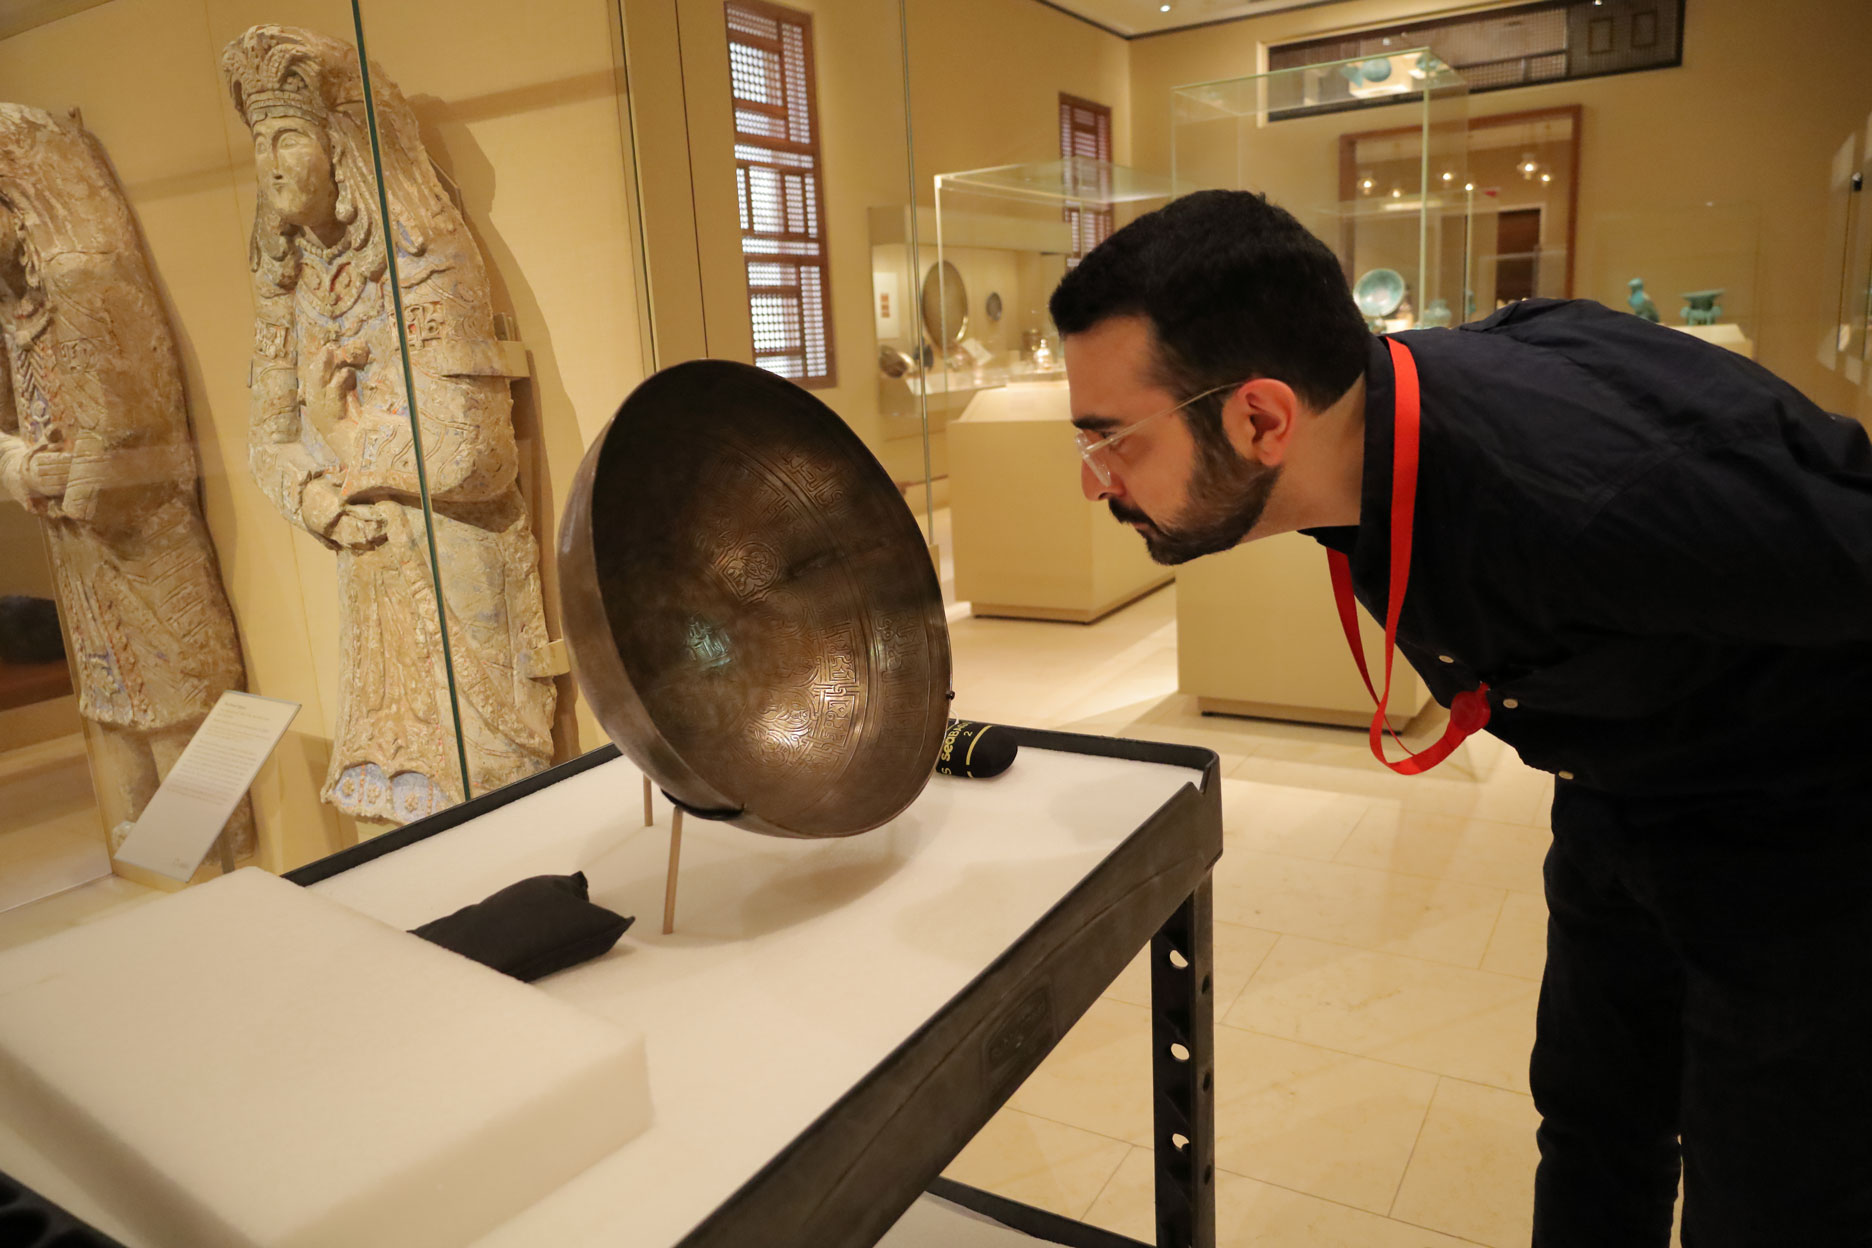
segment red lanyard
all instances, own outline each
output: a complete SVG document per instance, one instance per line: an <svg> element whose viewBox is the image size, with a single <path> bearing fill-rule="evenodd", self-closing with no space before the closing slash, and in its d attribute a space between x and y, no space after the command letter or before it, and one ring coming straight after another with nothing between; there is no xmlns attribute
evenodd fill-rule
<svg viewBox="0 0 1872 1248"><path fill-rule="evenodd" d="M1384 641L1384 693L1373 686L1360 639L1349 558L1339 551L1327 552L1339 617L1359 672L1377 707L1369 729L1372 753L1380 762L1401 775L1421 774L1443 761L1469 736L1489 722L1488 684L1458 694L1452 699L1450 719L1442 738L1421 753L1411 753L1399 763L1385 757L1383 738L1387 733L1404 745L1387 724L1386 709L1391 689L1396 637L1409 576L1418 467L1420 408L1419 382L1413 357L1401 342L1387 338L1395 376L1390 563Z"/></svg>

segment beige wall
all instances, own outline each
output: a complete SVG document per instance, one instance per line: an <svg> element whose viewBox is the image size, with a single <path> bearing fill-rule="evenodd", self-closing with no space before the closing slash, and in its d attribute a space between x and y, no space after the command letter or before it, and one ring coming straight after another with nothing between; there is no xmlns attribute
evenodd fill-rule
<svg viewBox="0 0 1872 1248"><path fill-rule="evenodd" d="M1757 359L1836 411L1852 410L1854 398L1844 380L1818 363L1816 347L1831 323L1838 262L1826 242L1826 187L1832 156L1847 135L1866 126L1872 91L1861 62L1872 43L1872 6L1861 0L1808 0L1793 6L1701 2L1688 6L1683 67L1487 93L1470 100L1474 116L1578 103L1583 106L1576 293L1620 305L1625 288L1593 289L1594 275L1622 267L1610 257L1629 224L1677 216L1694 222L1698 204L1754 204L1760 224ZM1177 84L1258 72L1265 44L1401 20L1431 7L1399 0L1361 0L1130 41L1133 100L1161 99ZM1286 175L1267 179L1274 198L1329 194L1337 175L1329 144L1333 133L1396 124L1397 109L1375 109L1273 127L1314 126ZM1171 143L1167 108L1138 108L1132 138L1135 164L1167 169ZM1736 214L1719 210L1706 223L1716 250L1730 246ZM1660 308L1674 314L1676 285L1653 286Z"/></svg>
<svg viewBox="0 0 1872 1248"><path fill-rule="evenodd" d="M1059 160L1058 95L1066 93L1110 106L1113 111L1113 151L1117 164L1131 163L1134 124L1133 83L1126 41L1033 0L908 0L911 93L920 202L933 203L932 180L938 174L992 166Z"/></svg>
<svg viewBox="0 0 1872 1248"><path fill-rule="evenodd" d="M247 380L253 309L246 259L254 190L249 137L221 87L216 60L223 45L255 22L297 24L352 42L351 6L339 0L115 0L0 42L0 95L58 113L77 106L113 161L144 233L177 336L202 467L204 507L241 635L251 690L303 703L303 711L255 785L263 866L285 869L351 843L360 830L316 800L327 764L339 675L335 568L331 554L279 516L253 486L246 469ZM459 184L494 278L498 310L513 313L532 361L532 380L516 386L515 417L536 524L546 548L581 450L644 371L628 229L627 190L611 6L601 0L547 0L530 6L524 23L493 3L397 2L367 8L369 51L413 101L433 157ZM603 741L590 717L574 710L563 680L560 749L565 755ZM547 558L548 608L556 636L556 601Z"/></svg>

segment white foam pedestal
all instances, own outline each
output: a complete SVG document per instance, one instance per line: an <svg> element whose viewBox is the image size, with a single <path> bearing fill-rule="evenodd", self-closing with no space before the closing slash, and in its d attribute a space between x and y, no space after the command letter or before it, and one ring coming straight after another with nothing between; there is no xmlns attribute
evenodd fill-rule
<svg viewBox="0 0 1872 1248"><path fill-rule="evenodd" d="M697 1227L1003 955L1199 772L1182 767L1024 747L1006 775L987 781L935 777L913 806L887 827L852 838L799 841L757 836L723 824L685 819L677 929L667 937L642 920L613 953L540 982L544 992L647 1033L658 1117L650 1130L482 1240L479 1248L669 1248ZM643 828L638 771L621 758L593 768L445 832L311 886L321 893L399 926L412 925L532 873L584 870L595 902L624 914L660 914L667 861L668 828Z"/></svg>
<svg viewBox="0 0 1872 1248"><path fill-rule="evenodd" d="M138 1247L441 1248L468 1243L625 1144L651 1123L649 1088L643 1038L491 970L254 868L0 955L0 1119L7 1127L0 1163L34 1187Z"/></svg>

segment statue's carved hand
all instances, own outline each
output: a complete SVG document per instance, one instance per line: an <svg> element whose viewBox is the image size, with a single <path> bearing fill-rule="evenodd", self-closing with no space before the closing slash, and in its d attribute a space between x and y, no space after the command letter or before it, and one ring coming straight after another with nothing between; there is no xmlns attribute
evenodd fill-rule
<svg viewBox="0 0 1872 1248"><path fill-rule="evenodd" d="M340 424L359 404L356 396L357 370L370 361L369 345L360 341L341 345L331 344L321 349L313 361L312 384L306 398L305 411L309 421L336 451Z"/></svg>
<svg viewBox="0 0 1872 1248"><path fill-rule="evenodd" d="M346 506L327 533L328 539L340 546L357 551L367 550L380 545L386 540L384 521L371 508Z"/></svg>
<svg viewBox="0 0 1872 1248"><path fill-rule="evenodd" d="M72 457L69 452L40 449L35 451L28 457L23 476L26 486L37 498L54 499L64 496L69 479Z"/></svg>
<svg viewBox="0 0 1872 1248"><path fill-rule="evenodd" d="M307 483L301 497L300 515L306 528L333 545L354 550L366 550L382 544L385 539L385 523L373 507L346 504L335 482L328 477L317 477Z"/></svg>

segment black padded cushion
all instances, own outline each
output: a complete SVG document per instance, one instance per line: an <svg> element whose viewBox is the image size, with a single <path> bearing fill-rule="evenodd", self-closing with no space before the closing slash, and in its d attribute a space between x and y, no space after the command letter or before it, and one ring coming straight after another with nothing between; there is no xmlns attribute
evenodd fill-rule
<svg viewBox="0 0 1872 1248"><path fill-rule="evenodd" d="M504 888L484 900L416 928L413 934L527 983L605 954L635 920L589 902L587 877L581 872L562 876L535 876Z"/></svg>

